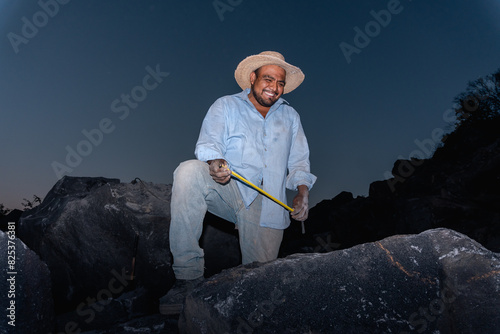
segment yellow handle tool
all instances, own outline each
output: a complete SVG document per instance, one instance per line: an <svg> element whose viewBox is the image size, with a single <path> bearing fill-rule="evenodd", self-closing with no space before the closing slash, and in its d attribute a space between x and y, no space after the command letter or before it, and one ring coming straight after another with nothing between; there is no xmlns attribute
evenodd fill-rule
<svg viewBox="0 0 500 334"><path fill-rule="evenodd" d="M241 181L254 189L263 195L272 200L286 209L291 212L295 211L294 210L294 209L288 206L271 195L262 189L258 187L235 172L231 170L231 175L235 177Z"/></svg>

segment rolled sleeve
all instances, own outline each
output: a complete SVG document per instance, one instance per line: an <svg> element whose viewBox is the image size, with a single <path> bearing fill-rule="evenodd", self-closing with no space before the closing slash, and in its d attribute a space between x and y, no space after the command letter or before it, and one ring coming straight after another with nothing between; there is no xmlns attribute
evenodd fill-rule
<svg viewBox="0 0 500 334"><path fill-rule="evenodd" d="M287 176L286 186L288 189L296 191L298 190L298 186L303 185L307 186L309 190L312 189L313 186L316 181L317 177L314 175L312 173L300 170L296 170L292 172Z"/></svg>
<svg viewBox="0 0 500 334"><path fill-rule="evenodd" d="M286 180L286 187L291 190L297 191L298 185L304 185L311 189L316 181L317 177L310 172L309 149L308 143L304 131L300 122L300 118L298 116L294 126L294 131L288 164L289 173Z"/></svg>

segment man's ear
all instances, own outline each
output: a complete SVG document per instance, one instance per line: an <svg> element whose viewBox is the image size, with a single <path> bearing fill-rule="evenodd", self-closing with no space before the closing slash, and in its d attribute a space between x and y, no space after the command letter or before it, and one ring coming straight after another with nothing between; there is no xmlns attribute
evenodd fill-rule
<svg viewBox="0 0 500 334"><path fill-rule="evenodd" d="M253 85L256 79L256 73L254 72L253 71L250 75L250 81L251 85Z"/></svg>

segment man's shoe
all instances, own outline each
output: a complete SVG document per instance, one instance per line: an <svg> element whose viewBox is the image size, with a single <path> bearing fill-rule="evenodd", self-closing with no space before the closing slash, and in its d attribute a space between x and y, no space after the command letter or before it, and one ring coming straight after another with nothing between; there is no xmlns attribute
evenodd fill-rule
<svg viewBox="0 0 500 334"><path fill-rule="evenodd" d="M205 279L201 277L196 279L191 280L187 280L177 279L174 285L168 292L165 296L161 297L159 301L159 310L160 314L169 315L176 315L180 314L183 308L185 299L188 294L200 283Z"/></svg>

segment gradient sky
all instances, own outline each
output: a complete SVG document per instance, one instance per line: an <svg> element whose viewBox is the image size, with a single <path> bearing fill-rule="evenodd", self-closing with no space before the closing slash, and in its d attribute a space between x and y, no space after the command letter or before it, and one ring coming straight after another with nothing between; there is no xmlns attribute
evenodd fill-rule
<svg viewBox="0 0 500 334"><path fill-rule="evenodd" d="M24 1L0 0L0 202L9 208L19 208L23 198L31 199L33 194L44 197L58 179L53 167L54 162L72 169L67 175L112 177L128 182L136 178L157 183L172 183L172 171L183 160L194 158L194 148L203 117L210 106L218 97L239 92L233 70L246 56L268 50L281 51L286 60L304 70L306 79L298 89L283 97L299 112L310 144L312 171L319 178L311 193L311 204L332 198L342 191L349 191L356 195L367 195L370 182L384 179L398 157L407 158L419 148L417 142L429 143L433 129L452 131L453 123L448 113L454 97L464 90L468 81L491 73L500 67L500 0L428 1L421 0L359 1L304 1L218 0L228 6L223 14L214 8L212 0L194 1L170 1L148 0L136 1L58 0ZM94 138L96 145L79 147L86 155L71 168L66 162L67 146L74 150L86 137L82 132L100 127L108 132ZM343 42L355 47L359 46L348 62L340 46ZM144 78L148 73L147 67L164 73L156 81ZM367 28L370 41L355 35ZM121 98L126 95L135 96L128 106ZM385 22L377 24L373 13ZM382 14L390 8L391 18Z"/></svg>

